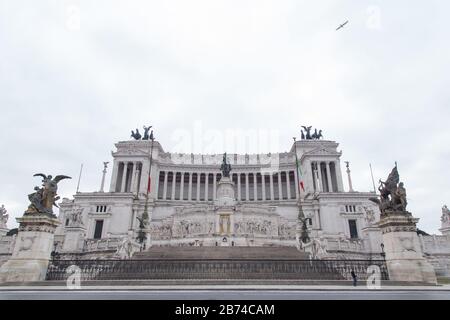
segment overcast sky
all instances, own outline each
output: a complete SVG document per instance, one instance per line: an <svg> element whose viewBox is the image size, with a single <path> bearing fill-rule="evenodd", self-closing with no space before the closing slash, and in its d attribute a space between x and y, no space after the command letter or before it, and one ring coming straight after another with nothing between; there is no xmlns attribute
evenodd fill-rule
<svg viewBox="0 0 450 320"><path fill-rule="evenodd" d="M293 136L299 136L300 124L307 124L322 129L325 138L339 142L343 160L350 160L355 190L368 191L372 189L369 164L373 165L375 180L385 179L396 161L408 194L409 210L420 219L419 228L438 234L442 204L450 204L450 89L450 18L450 3L443 1L267 1L263 0L191 1L16 1L0 0L0 204L4 203L10 215L8 227L18 226L14 218L22 215L28 204L27 196L41 180L31 176L36 172L71 175L73 179L60 182L60 196L69 198L75 192L81 162L84 166L80 191L97 191L101 181L102 161L110 161L115 142L128 139L131 129L151 124L155 129L155 136L166 151L210 153L281 152L290 150ZM258 142L241 145L223 142L229 137L243 132L258 135ZM342 30L335 31L336 27L346 20L350 21Z"/></svg>

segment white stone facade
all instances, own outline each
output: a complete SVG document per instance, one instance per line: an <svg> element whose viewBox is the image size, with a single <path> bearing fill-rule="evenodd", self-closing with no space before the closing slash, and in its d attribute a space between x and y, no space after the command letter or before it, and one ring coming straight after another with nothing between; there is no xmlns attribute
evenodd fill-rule
<svg viewBox="0 0 450 320"><path fill-rule="evenodd" d="M223 155L172 154L164 151L158 142L154 142L148 205L149 220L146 246L299 246L299 231L298 216L300 202L306 217L312 218L308 230L313 241L306 250L318 258L356 259L381 258L383 238L379 227L380 213L378 207L369 200L375 193L344 190L341 171L341 153L336 142L319 140L302 140L295 143L289 152L263 155L244 155L228 154L227 161L233 167L229 178L221 179L220 165ZM57 252L64 258L78 258L91 259L114 258L125 259L140 249L136 241L139 224L137 219L144 211L149 172L151 141L124 141L116 144L117 150L112 153L113 159L112 173L109 191L103 192L104 172L102 176L101 191L77 193L73 199L64 199L60 205L59 224L54 236ZM450 277L450 213L445 205L442 210L441 227L442 236L419 236L421 251L434 268L438 277ZM0 267L13 255L17 236L6 236L7 228L0 235ZM297 150L304 190L299 189L294 150Z"/></svg>
<svg viewBox="0 0 450 320"><path fill-rule="evenodd" d="M165 151L156 140L153 144L150 193L148 202L150 239L151 246L210 246L221 245L225 237L228 244L239 246L297 246L299 201L306 216L311 218L313 222L309 225L311 237L320 241L330 255L337 255L348 253L367 255L379 255L381 251L381 232L373 225L379 218L379 211L376 205L367 200L375 194L366 192L344 192L340 158L342 153L337 150L339 143L323 140L302 140L295 143L289 152L270 154L250 155L228 154L227 159L231 166L230 181L234 189L234 200L230 199L228 204L219 203L221 172L222 155L171 154ZM148 182L151 147L152 141L123 141L116 144L117 150L112 153L113 159L112 173L109 192L77 193L72 200L63 199L59 217L61 225L56 231L55 240L61 242L70 241L70 245L61 245L61 252L87 252L109 250L120 244L123 237L131 233L136 238L139 223L135 217L141 216L144 209ZM82 231L74 232L71 219L75 212L81 212ZM294 152L297 150L304 190L299 187ZM78 242L80 247L74 249L74 236L84 234L84 241Z"/></svg>

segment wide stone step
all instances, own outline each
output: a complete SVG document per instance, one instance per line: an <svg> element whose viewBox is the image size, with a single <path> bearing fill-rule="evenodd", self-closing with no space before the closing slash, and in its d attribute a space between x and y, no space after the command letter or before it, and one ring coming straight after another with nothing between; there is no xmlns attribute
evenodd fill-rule
<svg viewBox="0 0 450 320"><path fill-rule="evenodd" d="M266 286L316 286L319 288L327 286L353 286L352 281L346 280L266 280L262 279L256 280L249 279L235 280L189 279L181 279L177 280L88 280L80 282L82 287L109 287L108 289L114 290L115 287L141 287L164 286L168 288L180 286L190 286L194 287L201 286L251 286L255 288ZM66 287L66 281L57 280L47 281L27 282L19 282L1 283L0 287L32 286L51 287ZM419 286L431 286L422 282L411 282L383 280L380 285L384 287ZM365 288L365 281L358 281L358 287Z"/></svg>
<svg viewBox="0 0 450 320"><path fill-rule="evenodd" d="M135 253L132 259L155 259L159 260L170 259L191 259L201 261L201 260L234 259L282 260L309 260L309 254L298 250L294 247L150 247L147 251Z"/></svg>

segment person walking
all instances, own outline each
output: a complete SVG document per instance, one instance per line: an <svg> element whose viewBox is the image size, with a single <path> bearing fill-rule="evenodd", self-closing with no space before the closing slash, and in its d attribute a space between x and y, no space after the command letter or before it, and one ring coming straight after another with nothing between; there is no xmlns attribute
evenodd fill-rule
<svg viewBox="0 0 450 320"><path fill-rule="evenodd" d="M353 286L356 287L357 285L357 276L355 272L354 271L353 269L351 272L351 276L353 280Z"/></svg>

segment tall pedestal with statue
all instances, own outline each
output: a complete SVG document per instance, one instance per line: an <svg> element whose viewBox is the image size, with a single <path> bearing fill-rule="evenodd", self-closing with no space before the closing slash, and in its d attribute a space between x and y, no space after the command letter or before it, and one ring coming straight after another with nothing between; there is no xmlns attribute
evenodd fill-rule
<svg viewBox="0 0 450 320"><path fill-rule="evenodd" d="M37 174L34 176L43 176L42 187L35 187L35 192L27 196L31 202L23 217L16 219L19 223L19 230L12 256L0 269L0 282L19 282L38 281L45 280L47 270L50 259L54 241L54 233L60 222L53 213L53 206L59 198L57 195L57 184L60 180L65 179L70 177L59 175L54 178L50 175Z"/></svg>
<svg viewBox="0 0 450 320"><path fill-rule="evenodd" d="M227 163L226 152L223 158L223 162L221 167L222 177L218 183L216 192L217 196L215 203L215 207L216 219L215 224L216 228L215 233L219 236L218 245L223 246L229 246L233 244L230 238L234 233L234 216L236 201L234 191L234 184L230 177L231 165Z"/></svg>
<svg viewBox="0 0 450 320"><path fill-rule="evenodd" d="M17 219L20 225L18 234L12 256L0 269L0 282L19 282L38 281L45 280L48 265L53 247L54 233L56 228L60 222L55 218L37 215L38 216L25 216Z"/></svg>
<svg viewBox="0 0 450 320"><path fill-rule="evenodd" d="M419 219L413 218L411 214L407 212L392 212L387 215L382 215L378 224L382 232L382 236L384 247L387 266L390 280L399 281L406 281L423 282L435 284L437 283L435 271L431 264L423 257L423 254L417 233L416 225Z"/></svg>
<svg viewBox="0 0 450 320"><path fill-rule="evenodd" d="M435 271L431 264L424 257L417 232L416 225L419 219L413 217L411 213L406 210L406 191L402 182L399 183L399 175L397 170L397 166L395 166L386 181L381 183L379 188L380 194L380 198L370 199L378 204L381 212L380 219L377 225L381 229L385 255L390 280L397 281L422 282L433 284L437 283Z"/></svg>

